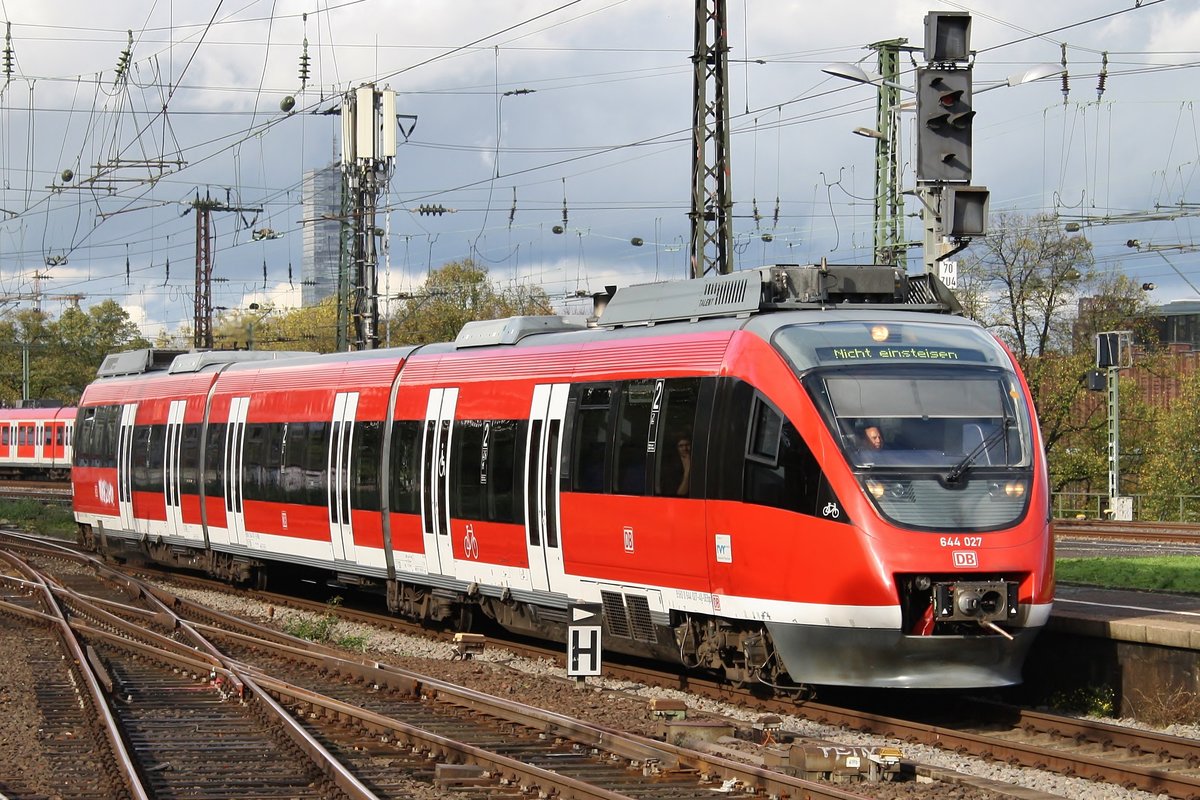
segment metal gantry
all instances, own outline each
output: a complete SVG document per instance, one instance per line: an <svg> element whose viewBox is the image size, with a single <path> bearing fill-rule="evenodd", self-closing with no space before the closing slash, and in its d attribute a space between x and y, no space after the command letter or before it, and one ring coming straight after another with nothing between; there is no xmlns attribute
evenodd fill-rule
<svg viewBox="0 0 1200 800"><path fill-rule="evenodd" d="M203 200L197 195L191 206L196 213L196 263L193 346L198 349L212 349L214 345L212 326L212 299L213 239L211 215L213 211L262 213L262 207L233 206L219 200L215 200L207 193Z"/></svg>
<svg viewBox="0 0 1200 800"><path fill-rule="evenodd" d="M692 179L690 265L692 278L699 278L712 270L723 275L732 271L732 197L730 184L727 63L728 49L725 0L696 0L695 24Z"/></svg>

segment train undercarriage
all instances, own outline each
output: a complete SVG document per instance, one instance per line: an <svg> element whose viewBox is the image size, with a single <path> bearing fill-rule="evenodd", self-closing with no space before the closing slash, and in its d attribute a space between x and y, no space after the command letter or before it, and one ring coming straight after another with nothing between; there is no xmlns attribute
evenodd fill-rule
<svg viewBox="0 0 1200 800"><path fill-rule="evenodd" d="M604 651L677 663L689 669L720 675L735 685L764 684L775 689L796 689L777 657L768 632L760 624L698 615L674 613L670 625L654 624L646 614L622 614L611 603L605 612ZM465 632L472 628L477 618L486 617L510 632L549 641L567 642L568 626L567 611L518 600L507 589L498 596L484 594L473 584L465 592L418 585L401 581L383 581L359 575L333 572L328 574L325 584L384 596L389 612L421 624ZM147 561L173 569L198 572L230 584L266 589L271 583L271 563L234 554L154 540L106 536L103 531L81 523L77 537L81 545L114 561ZM625 611L623 602L615 606Z"/></svg>

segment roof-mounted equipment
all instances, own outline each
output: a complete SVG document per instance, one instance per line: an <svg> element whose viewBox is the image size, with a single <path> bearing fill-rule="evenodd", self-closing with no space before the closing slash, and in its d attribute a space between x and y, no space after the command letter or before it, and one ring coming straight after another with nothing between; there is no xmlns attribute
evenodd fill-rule
<svg viewBox="0 0 1200 800"><path fill-rule="evenodd" d="M961 314L961 307L948 288L934 275L909 276L901 269L886 265L830 265L824 262L819 265L778 265L693 280L638 285L619 289L599 319L599 326L609 328L721 317L743 317L768 311L842 308L867 305L875 308Z"/></svg>

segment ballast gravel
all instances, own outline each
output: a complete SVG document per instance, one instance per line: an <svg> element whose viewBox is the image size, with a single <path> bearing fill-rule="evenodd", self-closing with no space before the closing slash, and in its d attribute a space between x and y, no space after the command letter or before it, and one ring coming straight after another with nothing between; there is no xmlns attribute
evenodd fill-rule
<svg viewBox="0 0 1200 800"><path fill-rule="evenodd" d="M566 676L563 669L550 661L526 659L493 644L470 660L458 660L451 644L356 623L338 622L329 638L335 642L349 639L362 644L360 653L388 664L500 696L515 697L527 704L556 710L600 724L652 736L658 724L648 708L652 698L670 698L686 702L692 715L700 714L753 724L762 713L672 690L601 678L587 677L585 688ZM1111 786L1102 786L1085 779L1067 777L1044 771L1015 767L937 749L821 725L798 717L784 716L783 729L803 737L852 746L892 746L900 749L906 761L996 783L992 791L963 783L919 783L915 781L839 784L840 789L884 800L951 798L958 800L996 800L1006 794L1005 787L1020 788L1076 800L1159 800L1159 795ZM272 608L262 603L233 595L171 586L171 591L205 605L283 630L290 624L316 622L319 616L287 608ZM1200 726L1174 726L1168 733L1181 736L1200 736Z"/></svg>

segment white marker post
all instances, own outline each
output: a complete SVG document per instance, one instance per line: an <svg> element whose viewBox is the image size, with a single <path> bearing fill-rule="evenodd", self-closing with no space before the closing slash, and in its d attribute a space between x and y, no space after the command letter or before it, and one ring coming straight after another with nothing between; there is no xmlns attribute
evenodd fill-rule
<svg viewBox="0 0 1200 800"><path fill-rule="evenodd" d="M601 605L594 603L578 603L569 606L570 623L568 628L567 645L567 675L575 678L579 687L584 685L586 676L597 676L601 674L602 660L601 656L602 650Z"/></svg>

